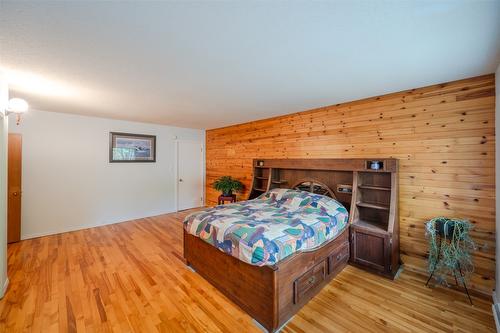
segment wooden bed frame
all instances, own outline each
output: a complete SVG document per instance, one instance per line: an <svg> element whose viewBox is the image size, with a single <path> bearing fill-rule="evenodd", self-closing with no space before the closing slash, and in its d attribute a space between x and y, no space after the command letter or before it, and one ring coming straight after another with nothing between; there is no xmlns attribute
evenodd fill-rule
<svg viewBox="0 0 500 333"><path fill-rule="evenodd" d="M244 310L270 332L274 332L282 326L346 266L349 258L348 227L338 237L314 251L308 252L301 252L291 256L273 266L256 266L245 263L232 256L226 254L199 238L189 234L184 229L184 255L188 265Z"/></svg>
<svg viewBox="0 0 500 333"><path fill-rule="evenodd" d="M261 325L271 333L279 329L346 266L350 258L350 252L362 253L363 244L358 241L349 242L351 228L347 228L334 239L313 250L298 252L272 266L257 266L251 265L225 253L197 237L189 234L184 229L184 256L186 263L256 320ZM361 194L356 194L358 171L365 173L370 172L390 175L397 172L397 161L393 159L384 159L380 170L370 170L370 160L362 159L312 159L308 160L254 160L254 178L249 198L257 197L258 193L277 187L307 187L310 183L310 191L316 193L316 184L320 185L319 191L334 197L350 211L350 224L354 215L359 216L355 201ZM368 257L378 250L369 243ZM397 205L397 197L392 195L390 205ZM350 259L355 265L361 262ZM268 167L267 180L264 171ZM399 262L399 247L396 258ZM263 188L262 182L266 182L267 186ZM383 253L387 253L386 249L381 249ZM350 188L352 193L345 192ZM368 265L371 258L367 258ZM373 197L365 194L367 198Z"/></svg>

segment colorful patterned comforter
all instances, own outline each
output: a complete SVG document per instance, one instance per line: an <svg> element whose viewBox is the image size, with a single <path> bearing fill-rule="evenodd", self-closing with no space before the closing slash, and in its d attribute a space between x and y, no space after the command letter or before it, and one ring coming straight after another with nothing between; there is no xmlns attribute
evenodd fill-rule
<svg viewBox="0 0 500 333"><path fill-rule="evenodd" d="M328 197L307 192L287 189L274 189L255 199L232 204L217 206L208 210L195 212L185 218L184 227L187 232L200 238L222 251L250 264L259 266L268 265L273 265L296 252L313 249L334 238L347 227L348 213L345 207L335 200Z"/></svg>

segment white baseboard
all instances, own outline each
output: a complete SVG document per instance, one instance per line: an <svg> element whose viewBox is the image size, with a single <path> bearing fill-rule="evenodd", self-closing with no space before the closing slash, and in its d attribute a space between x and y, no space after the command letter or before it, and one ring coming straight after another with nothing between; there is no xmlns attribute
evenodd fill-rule
<svg viewBox="0 0 500 333"><path fill-rule="evenodd" d="M0 299L3 298L6 292L9 285L9 278L7 277L3 286L2 291L1 289Z"/></svg>
<svg viewBox="0 0 500 333"><path fill-rule="evenodd" d="M268 330L256 320L252 318L252 321L256 327L264 333L268 333Z"/></svg>
<svg viewBox="0 0 500 333"><path fill-rule="evenodd" d="M498 296L495 290L492 295L493 300L494 304L492 306L492 310L495 322L497 332L500 332L500 304L498 301Z"/></svg>
<svg viewBox="0 0 500 333"><path fill-rule="evenodd" d="M264 333L269 333L269 332L263 325L259 323L256 319L252 318L252 321L256 327L262 331ZM277 332L281 332L281 330L295 317L293 316L290 318L282 325L275 331Z"/></svg>
<svg viewBox="0 0 500 333"><path fill-rule="evenodd" d="M87 229L97 227L115 224L133 221L139 219L152 217L167 214L175 212L175 210L170 210L155 215L132 218L125 220L105 222L101 223L88 224L84 225L72 226L55 230L51 230L43 232L27 234L23 234L21 237L21 240L25 240L35 238L69 232Z"/></svg>
<svg viewBox="0 0 500 333"><path fill-rule="evenodd" d="M496 303L492 305L492 309L495 322L496 327L496 331L499 332L500 332L500 305L497 303Z"/></svg>

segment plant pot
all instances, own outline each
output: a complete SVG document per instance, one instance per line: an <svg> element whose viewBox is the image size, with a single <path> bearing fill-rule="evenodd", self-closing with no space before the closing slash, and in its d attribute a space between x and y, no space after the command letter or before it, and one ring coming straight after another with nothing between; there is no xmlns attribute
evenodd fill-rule
<svg viewBox="0 0 500 333"><path fill-rule="evenodd" d="M459 225L452 221L447 221L449 222L442 220L436 222L436 226L437 232L441 237L445 237L449 239L453 238L454 234L454 231L455 227L459 228L460 232L462 230ZM445 223L447 226L446 234L445 232Z"/></svg>
<svg viewBox="0 0 500 333"><path fill-rule="evenodd" d="M222 195L226 197L228 197L232 196L232 191L227 192L229 193L224 193L224 191Z"/></svg>

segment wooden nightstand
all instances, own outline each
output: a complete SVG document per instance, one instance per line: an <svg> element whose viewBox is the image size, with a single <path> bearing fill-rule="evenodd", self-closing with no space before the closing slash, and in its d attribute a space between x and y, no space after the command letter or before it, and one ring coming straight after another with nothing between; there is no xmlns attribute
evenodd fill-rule
<svg viewBox="0 0 500 333"><path fill-rule="evenodd" d="M224 204L226 200L227 202L228 200L231 204L232 203L236 202L236 195L235 194L228 196L220 195L218 198L218 205Z"/></svg>

